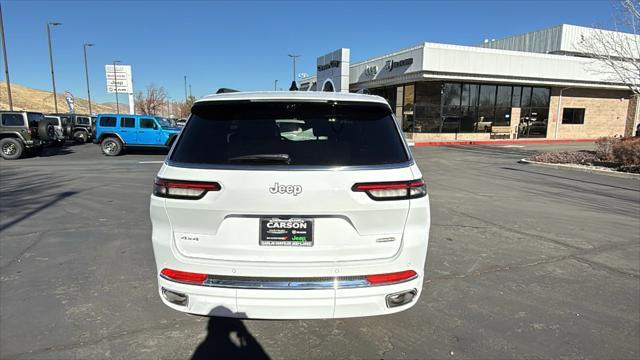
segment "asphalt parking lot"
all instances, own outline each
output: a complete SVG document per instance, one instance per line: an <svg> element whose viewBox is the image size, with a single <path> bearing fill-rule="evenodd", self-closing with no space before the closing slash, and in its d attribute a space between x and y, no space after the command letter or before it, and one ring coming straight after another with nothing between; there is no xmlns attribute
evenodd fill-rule
<svg viewBox="0 0 640 360"><path fill-rule="evenodd" d="M590 144L567 145L528 145L524 147L479 146L414 148L414 154L428 184L432 209L432 226L423 296L412 309L392 316L337 320L283 321L228 320L185 315L165 307L158 298L148 216L149 192L164 153L134 153L115 158L104 157L97 146L90 144L47 150L44 156L13 161L0 161L0 358L209 358L219 355L266 355L272 358L504 358L601 358L632 359L640 358L640 180L520 164L516 161L535 150L558 148L585 148ZM246 347L236 347L242 337Z"/></svg>

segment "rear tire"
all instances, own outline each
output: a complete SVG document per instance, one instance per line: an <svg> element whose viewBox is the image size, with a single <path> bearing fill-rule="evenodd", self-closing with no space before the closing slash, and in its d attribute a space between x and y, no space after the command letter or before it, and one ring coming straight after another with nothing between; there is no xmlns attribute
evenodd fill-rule
<svg viewBox="0 0 640 360"><path fill-rule="evenodd" d="M25 149L23 143L19 140L12 138L5 138L0 140L0 156L4 159L8 160L12 160L19 159L22 155Z"/></svg>
<svg viewBox="0 0 640 360"><path fill-rule="evenodd" d="M77 142L82 143L86 143L88 140L88 136L86 132L82 131L76 131L73 136L76 141Z"/></svg>
<svg viewBox="0 0 640 360"><path fill-rule="evenodd" d="M66 140L62 139L64 140L55 140L52 145L52 146L57 147L61 147L65 144Z"/></svg>
<svg viewBox="0 0 640 360"><path fill-rule="evenodd" d="M101 141L101 148L103 153L107 156L117 156L121 154L123 148L123 144L118 138L112 137L108 137Z"/></svg>

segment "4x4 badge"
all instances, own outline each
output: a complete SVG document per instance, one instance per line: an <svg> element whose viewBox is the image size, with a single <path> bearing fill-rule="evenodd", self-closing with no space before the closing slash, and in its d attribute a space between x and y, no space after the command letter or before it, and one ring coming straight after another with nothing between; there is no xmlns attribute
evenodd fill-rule
<svg viewBox="0 0 640 360"><path fill-rule="evenodd" d="M299 185L280 185L277 181L273 186L268 189L270 193L275 194L288 194L296 196L302 192L302 187Z"/></svg>

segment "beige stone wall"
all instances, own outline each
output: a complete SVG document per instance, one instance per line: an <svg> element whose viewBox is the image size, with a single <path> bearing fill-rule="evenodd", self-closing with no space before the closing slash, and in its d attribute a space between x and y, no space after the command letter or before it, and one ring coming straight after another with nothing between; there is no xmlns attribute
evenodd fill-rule
<svg viewBox="0 0 640 360"><path fill-rule="evenodd" d="M412 133L409 137L415 141L444 141L467 140L490 140L490 133L457 133L459 134L451 133Z"/></svg>
<svg viewBox="0 0 640 360"><path fill-rule="evenodd" d="M630 91L590 89L572 89L563 90L561 107L559 114L561 119L564 108L585 108L584 124L559 124L557 139L593 139L604 136L624 135L629 107ZM547 138L552 139L556 138L556 124L558 116L559 88L553 88L551 92Z"/></svg>

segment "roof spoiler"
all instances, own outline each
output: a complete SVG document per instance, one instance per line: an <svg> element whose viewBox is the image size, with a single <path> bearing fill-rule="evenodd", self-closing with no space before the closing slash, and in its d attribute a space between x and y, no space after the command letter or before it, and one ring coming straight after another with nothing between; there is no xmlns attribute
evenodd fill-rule
<svg viewBox="0 0 640 360"><path fill-rule="evenodd" d="M216 92L216 94L227 93L239 92L239 90L232 89L228 88L219 88Z"/></svg>

